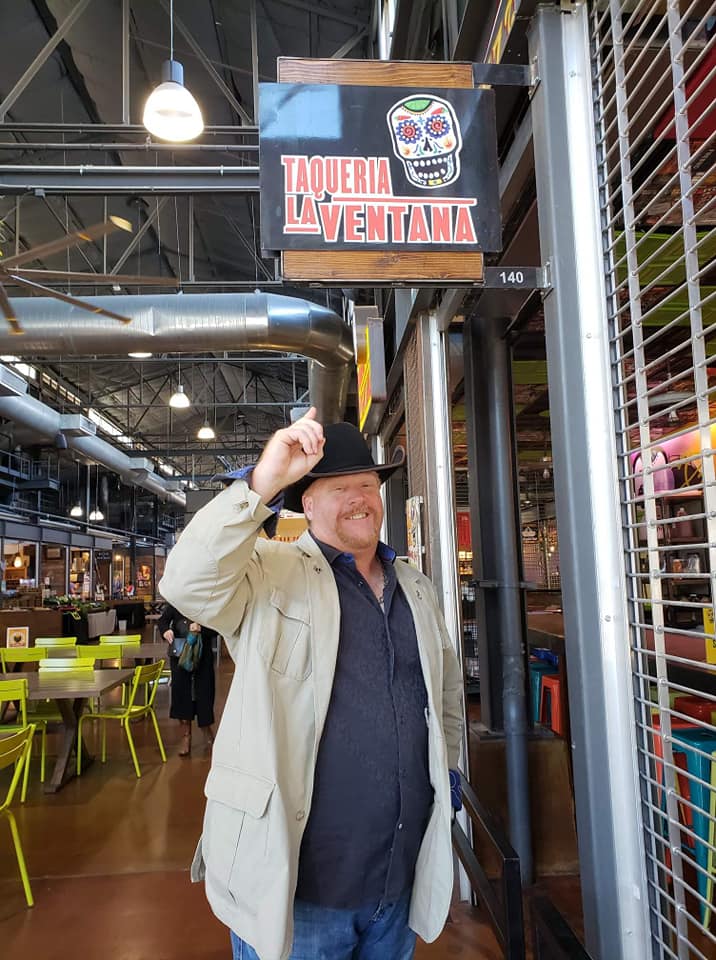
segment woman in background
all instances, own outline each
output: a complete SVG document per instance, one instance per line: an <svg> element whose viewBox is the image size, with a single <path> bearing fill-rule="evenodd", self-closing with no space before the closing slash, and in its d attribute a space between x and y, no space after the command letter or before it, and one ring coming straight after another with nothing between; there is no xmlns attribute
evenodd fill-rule
<svg viewBox="0 0 716 960"><path fill-rule="evenodd" d="M182 730L179 756L189 756L191 749L191 732L192 720L196 717L199 728L203 735L205 747L210 748L213 742L215 682L212 643L216 635L214 631L190 621L171 605L166 604L158 622L160 635L170 645L169 654L172 675L170 717L179 720ZM179 655L172 655L172 645L175 639L185 639L190 632L201 633L202 647L201 656L194 670L188 672L179 662Z"/></svg>

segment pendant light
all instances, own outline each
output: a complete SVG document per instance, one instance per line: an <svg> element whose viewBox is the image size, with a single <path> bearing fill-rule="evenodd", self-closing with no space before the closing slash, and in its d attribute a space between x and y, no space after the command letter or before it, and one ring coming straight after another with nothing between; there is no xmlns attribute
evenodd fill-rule
<svg viewBox="0 0 716 960"><path fill-rule="evenodd" d="M212 394L214 402L214 425L212 428L208 418L208 404L205 410L205 420L203 426L197 431L197 438L200 440L212 440L216 439L216 369L214 366L213 377L213 389Z"/></svg>
<svg viewBox="0 0 716 960"><path fill-rule="evenodd" d="M22 556L19 552L14 555L13 561L13 568L20 568L24 566L24 561Z"/></svg>
<svg viewBox="0 0 716 960"><path fill-rule="evenodd" d="M170 59L162 64L161 82L152 92L146 102L143 115L143 124L150 133L164 140L175 142L182 142L194 139L201 133L204 127L201 111L197 102L184 85L182 64L173 59L173 0L170 0Z"/></svg>
<svg viewBox="0 0 716 960"><path fill-rule="evenodd" d="M183 385L181 382L181 361L179 361L178 380L179 380L177 389L171 396L169 400L169 405L174 408L179 409L185 409L191 406L190 398L185 394Z"/></svg>
<svg viewBox="0 0 716 960"><path fill-rule="evenodd" d="M77 500L70 510L70 516L74 518L79 518L83 516L84 511L81 503L80 492L80 466L78 461L77 463Z"/></svg>
<svg viewBox="0 0 716 960"><path fill-rule="evenodd" d="M208 409L207 409L203 426L198 430L197 437L200 440L213 440L216 436L214 428L209 424L208 417Z"/></svg>
<svg viewBox="0 0 716 960"><path fill-rule="evenodd" d="M97 465L96 471L95 494L95 508L90 512L88 520L98 522L104 521L104 515L99 506L98 495L98 478L99 468Z"/></svg>
<svg viewBox="0 0 716 960"><path fill-rule="evenodd" d="M185 394L183 385L181 383L177 385L177 389L170 398L169 403L170 406L177 409L185 409L191 406L189 397Z"/></svg>

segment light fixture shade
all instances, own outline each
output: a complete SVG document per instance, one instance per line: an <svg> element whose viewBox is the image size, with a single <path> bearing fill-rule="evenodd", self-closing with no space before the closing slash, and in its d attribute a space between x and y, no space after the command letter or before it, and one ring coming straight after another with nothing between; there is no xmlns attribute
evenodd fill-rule
<svg viewBox="0 0 716 960"><path fill-rule="evenodd" d="M181 409L185 409L191 406L189 397L185 394L183 385L179 384L176 391L172 395L169 400L169 405L174 408Z"/></svg>
<svg viewBox="0 0 716 960"><path fill-rule="evenodd" d="M128 355L131 358L140 359L144 359L149 358L153 356L153 354L149 352L129 352Z"/></svg>
<svg viewBox="0 0 716 960"><path fill-rule="evenodd" d="M182 142L194 139L202 132L204 126L201 111L195 99L183 84L183 67L178 61L168 60L162 65L162 81L152 92L146 102L143 115L143 123L149 132L162 139L172 142Z"/></svg>
<svg viewBox="0 0 716 960"><path fill-rule="evenodd" d="M104 521L104 514L99 508L95 508L90 512L89 517L89 521Z"/></svg>
<svg viewBox="0 0 716 960"><path fill-rule="evenodd" d="M71 507L70 516L75 518L83 516L83 510L82 505L78 503Z"/></svg>
<svg viewBox="0 0 716 960"><path fill-rule="evenodd" d="M209 421L205 421L204 425L200 428L197 434L197 438L201 440L214 440L216 435L214 430L208 422Z"/></svg>
<svg viewBox="0 0 716 960"><path fill-rule="evenodd" d="M13 563L13 567L20 568L24 566L23 558L19 552L14 556Z"/></svg>

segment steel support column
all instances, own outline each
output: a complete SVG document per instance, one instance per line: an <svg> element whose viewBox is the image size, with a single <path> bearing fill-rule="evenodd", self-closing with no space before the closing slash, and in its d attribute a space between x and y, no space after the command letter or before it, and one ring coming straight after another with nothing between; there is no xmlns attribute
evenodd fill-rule
<svg viewBox="0 0 716 960"><path fill-rule="evenodd" d="M520 857L523 884L532 883L533 862L530 821L527 746L527 716L524 637L521 591L521 569L517 531L516 487L510 350L503 334L508 322L502 318L474 316L469 322L465 346L465 375L469 470L477 482L478 497L471 510L476 578L483 588L476 593L485 613L477 618L484 627L478 634L483 722L492 729L504 729L507 772L510 841Z"/></svg>
<svg viewBox="0 0 716 960"><path fill-rule="evenodd" d="M529 34L530 58L535 58L540 82L532 102L536 176L542 258L551 265L553 289L544 300L556 501L559 536L577 818L586 943L594 960L643 960L649 952L648 896L641 841L642 835L629 659L628 623L604 281L586 4L576 3L565 13L554 5L539 8Z"/></svg>
<svg viewBox="0 0 716 960"><path fill-rule="evenodd" d="M416 332L423 389L422 418L414 417L407 429L421 429L426 442L424 463L425 539L428 546L429 570L453 645L462 667L461 620L461 605L458 566L451 404L448 370L449 334L440 330L436 311L421 314L416 325ZM465 728L460 768L469 779L469 756L467 748L467 718L464 714ZM466 900L470 898L470 884L463 869L458 872L461 899ZM462 827L470 829L465 818Z"/></svg>

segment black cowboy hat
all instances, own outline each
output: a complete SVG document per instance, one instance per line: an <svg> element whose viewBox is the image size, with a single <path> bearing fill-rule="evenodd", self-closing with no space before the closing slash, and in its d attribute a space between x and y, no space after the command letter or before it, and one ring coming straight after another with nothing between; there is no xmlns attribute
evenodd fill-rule
<svg viewBox="0 0 716 960"><path fill-rule="evenodd" d="M360 431L355 425L347 422L340 422L324 426L325 445L322 458L309 473L292 485L284 490L284 508L296 512L303 512L302 495L314 480L330 477L368 472L377 472L381 483L405 463L405 450L397 446L391 463L383 465L376 465L369 448Z"/></svg>
<svg viewBox="0 0 716 960"><path fill-rule="evenodd" d="M367 472L374 472L378 474L381 483L405 463L405 450L397 446L391 463L383 465L376 465L360 430L353 424L344 421L324 426L325 445L322 458L309 473L283 491L283 507L294 512L303 512L302 495L314 480L323 478ZM238 476L243 475L243 471L236 471L232 474L224 474L217 478L229 482Z"/></svg>

